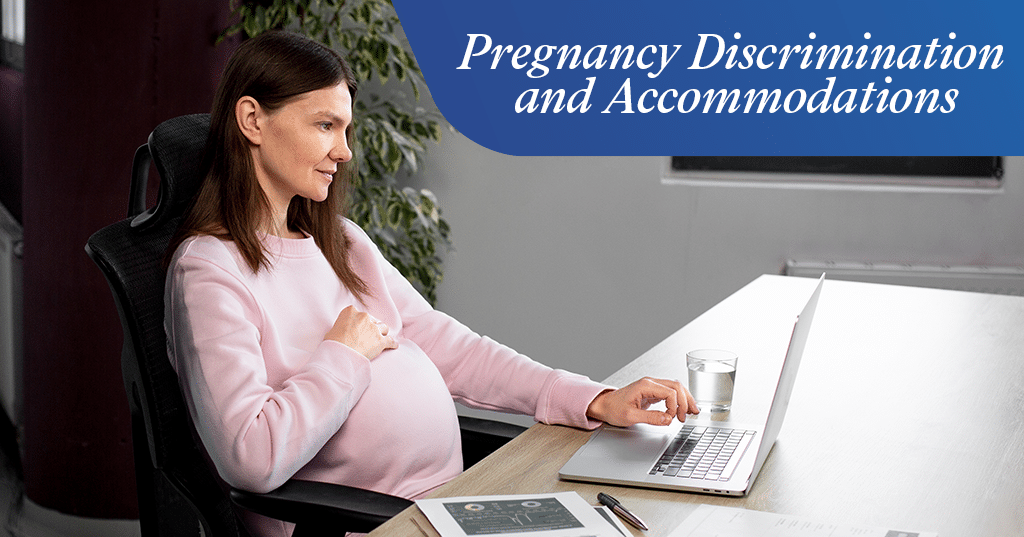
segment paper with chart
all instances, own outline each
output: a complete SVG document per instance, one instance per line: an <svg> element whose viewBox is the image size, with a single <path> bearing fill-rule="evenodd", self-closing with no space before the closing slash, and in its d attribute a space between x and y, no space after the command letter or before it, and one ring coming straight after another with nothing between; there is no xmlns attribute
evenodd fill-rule
<svg viewBox="0 0 1024 537"><path fill-rule="evenodd" d="M459 497L417 500L416 504L442 537L505 536L553 537L620 537L619 531L598 514L593 507L575 492L545 494Z"/></svg>
<svg viewBox="0 0 1024 537"><path fill-rule="evenodd" d="M674 530L669 537L937 537L937 533L831 523L802 517L796 517L743 509L708 505L701 505Z"/></svg>

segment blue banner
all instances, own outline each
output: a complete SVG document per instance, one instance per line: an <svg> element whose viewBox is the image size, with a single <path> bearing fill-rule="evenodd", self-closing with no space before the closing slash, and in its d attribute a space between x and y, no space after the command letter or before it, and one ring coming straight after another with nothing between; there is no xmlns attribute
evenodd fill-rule
<svg viewBox="0 0 1024 537"><path fill-rule="evenodd" d="M514 155L1017 155L1024 149L1024 58L1020 57L1024 3L980 0L975 2L885 0L834 2L817 0L696 2L659 0L520 0L512 3L471 0L393 0L437 106L448 121L465 136L494 151Z"/></svg>

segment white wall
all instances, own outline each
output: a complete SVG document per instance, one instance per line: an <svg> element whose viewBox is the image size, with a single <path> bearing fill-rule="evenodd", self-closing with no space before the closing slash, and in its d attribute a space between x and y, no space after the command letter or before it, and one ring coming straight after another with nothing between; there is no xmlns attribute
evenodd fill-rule
<svg viewBox="0 0 1024 537"><path fill-rule="evenodd" d="M22 373L23 369L22 314L22 247L23 231L20 225L2 204L0 207L0 404L10 423L16 427L23 426L22 417Z"/></svg>
<svg viewBox="0 0 1024 537"><path fill-rule="evenodd" d="M564 158L560 157L511 157L490 151L456 133L447 133L440 146L431 148L419 181L438 195L454 235L455 251L448 255L438 306L473 328L547 364L602 379L761 273L779 273L787 259L950 264L1024 265L1024 157L1005 158L1005 187L995 192L794 187L757 185L745 186L663 185L668 158L641 157Z"/></svg>

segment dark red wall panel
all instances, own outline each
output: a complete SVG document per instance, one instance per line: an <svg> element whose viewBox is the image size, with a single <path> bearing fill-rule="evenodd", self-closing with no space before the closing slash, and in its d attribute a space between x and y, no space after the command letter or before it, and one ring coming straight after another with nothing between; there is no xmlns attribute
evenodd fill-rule
<svg viewBox="0 0 1024 537"><path fill-rule="evenodd" d="M22 203L24 234L24 303L25 393L24 474L27 495L37 504L66 513L96 518L136 518L137 514L127 405L120 373L121 327L106 283L82 249L91 232L125 217L132 155L158 122L180 114L208 111L217 78L233 45L213 46L213 36L228 23L228 1L95 0L89 1L27 1L25 61L25 113Z"/></svg>

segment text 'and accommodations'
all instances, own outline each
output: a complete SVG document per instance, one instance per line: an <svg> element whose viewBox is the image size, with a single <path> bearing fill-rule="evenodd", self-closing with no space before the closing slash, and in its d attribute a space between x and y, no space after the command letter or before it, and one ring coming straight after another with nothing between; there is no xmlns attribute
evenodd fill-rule
<svg viewBox="0 0 1024 537"><path fill-rule="evenodd" d="M542 79L555 70L614 71L645 73L648 82L634 84L631 76L615 82L619 87L600 113L775 113L781 111L785 113L952 113L961 90L954 87L938 88L909 88L894 84L892 75L850 88L841 83L838 76L826 76L816 87L762 88L697 88L651 87L649 81L664 75L683 45L595 45L585 49L580 45L497 45L488 34L468 34L462 61L456 69L465 70L489 65L490 70L511 68L522 72L530 79ZM1003 65L1003 45L953 45L957 34L949 33L949 43L934 37L929 44L895 45L773 45L741 44L742 35L736 32L731 45L719 34L699 34L692 61L685 69L705 73L716 70L793 71L821 70L838 71L932 71L994 70ZM580 88L527 88L511 103L516 113L587 113L592 107L591 98L598 83L598 76L585 76L586 85ZM864 41L871 40L871 33L864 33ZM816 33L809 33L809 40L817 39Z"/></svg>

